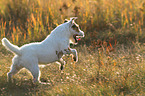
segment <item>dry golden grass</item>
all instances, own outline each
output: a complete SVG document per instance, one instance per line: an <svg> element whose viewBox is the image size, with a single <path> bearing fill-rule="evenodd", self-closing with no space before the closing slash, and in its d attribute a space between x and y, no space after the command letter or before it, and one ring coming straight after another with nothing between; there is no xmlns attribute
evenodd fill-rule
<svg viewBox="0 0 145 96"><path fill-rule="evenodd" d="M25 0L21 1L17 0L12 0L14 1L9 0L6 2L3 0L1 2L0 0L1 7L0 20L1 24L0 25L1 33L0 38L7 37L12 40L13 43L20 44L26 43L32 41L40 41L50 33L50 31L63 22L66 18L68 19L73 16L77 16L78 18L77 22L78 22L81 27L86 33L86 37L85 41L88 38L97 38L97 33L99 33L103 30L107 30L106 34L109 33L115 32L119 34L123 34L128 32L135 33L137 39L138 41L139 37L143 35L144 28L144 17L145 9L144 4L145 4L144 0L97 0L99 1L91 0L58 0ZM42 34L40 35L37 34Z"/></svg>
<svg viewBox="0 0 145 96"><path fill-rule="evenodd" d="M98 95L102 96L119 95L123 96L124 95L132 96L141 95L141 96L145 95L145 63L144 58L145 48L144 44L145 40L144 30L145 12L145 0L68 0L11 0L0 0L0 39L6 37L13 43L19 46L34 41L40 41L44 39L54 28L63 22L66 17L68 19L73 16L77 16L78 18L77 22L85 33L85 38L81 40L77 46L75 46L78 51L79 57L79 62L77 63L73 62L69 56L63 58L68 62L63 72L60 72L58 65L54 63L41 69L41 81L52 84L48 85L39 85L35 86L32 84L32 80L31 76L28 71L24 69L20 72L14 76L14 84L9 85L6 80L7 78L6 73L8 72L12 62L11 61L13 54L9 53L0 43L0 95L5 96L11 95L13 96L34 95L38 96L42 95L50 96L48 95L56 96L56 95L60 96L64 95L71 96L78 96L82 95L91 96Z"/></svg>

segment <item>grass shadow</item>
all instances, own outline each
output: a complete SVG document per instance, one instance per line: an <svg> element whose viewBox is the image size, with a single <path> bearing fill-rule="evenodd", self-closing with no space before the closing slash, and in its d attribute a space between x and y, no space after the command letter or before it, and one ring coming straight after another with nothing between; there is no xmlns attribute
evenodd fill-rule
<svg viewBox="0 0 145 96"><path fill-rule="evenodd" d="M19 81L14 79L14 82L12 83L8 83L6 79L8 77L4 76L1 76L0 79L1 77L0 82L0 95L3 96L3 95L6 96L17 96L32 95L36 95L41 93L47 89L51 88L51 86L49 85L36 84L36 85L32 83L32 80L31 79L27 80L23 80Z"/></svg>

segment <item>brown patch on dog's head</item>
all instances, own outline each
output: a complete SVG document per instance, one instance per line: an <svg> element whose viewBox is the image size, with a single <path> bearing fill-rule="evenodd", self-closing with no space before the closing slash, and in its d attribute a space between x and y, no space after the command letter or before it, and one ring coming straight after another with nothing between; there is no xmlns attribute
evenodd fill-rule
<svg viewBox="0 0 145 96"><path fill-rule="evenodd" d="M75 23L73 23L72 28L74 30L77 32L79 32L79 25L78 25Z"/></svg>

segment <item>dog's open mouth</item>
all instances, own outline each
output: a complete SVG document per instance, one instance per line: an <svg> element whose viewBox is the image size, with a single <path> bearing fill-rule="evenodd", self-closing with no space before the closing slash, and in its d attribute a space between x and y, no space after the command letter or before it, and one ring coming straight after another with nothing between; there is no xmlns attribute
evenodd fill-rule
<svg viewBox="0 0 145 96"><path fill-rule="evenodd" d="M73 36L73 37L75 41L75 43L79 43L77 42L82 39L80 38L84 36L80 36L76 34L74 35Z"/></svg>

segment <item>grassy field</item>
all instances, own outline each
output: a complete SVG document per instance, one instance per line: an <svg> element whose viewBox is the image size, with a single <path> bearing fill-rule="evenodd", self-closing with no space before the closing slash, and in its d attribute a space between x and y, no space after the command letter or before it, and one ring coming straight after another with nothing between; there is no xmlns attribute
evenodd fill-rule
<svg viewBox="0 0 145 96"><path fill-rule="evenodd" d="M71 56L65 56L64 58L67 63L63 71L59 71L59 67L55 62L45 67L40 67L41 72L41 76L40 80L43 82L50 83L49 85L36 85L32 84L32 79L31 75L26 69L22 69L19 73L14 76L14 83L10 85L7 82L7 73L10 69L11 63L11 59L13 58L13 54L9 52L0 44L0 95L5 96L23 96L27 95L34 96L50 96L48 95L57 96L78 96L82 95L87 96L125 96L123 95L132 96L145 96L145 31L144 27L145 17L145 0L68 0L4 0L0 0L0 40L4 37L8 38L13 44L20 46L27 43L35 41L40 41L44 39L51 31L53 29L64 21L65 17L68 19L73 16L77 16L78 18L77 22L85 33L85 37L80 41L78 45L70 45L78 50L79 60L77 63L73 62Z"/></svg>
<svg viewBox="0 0 145 96"><path fill-rule="evenodd" d="M89 50L86 46L81 46L77 47L79 56L79 61L78 63L72 62L72 60L69 56L64 58L67 62L65 69L61 72L58 65L54 63L41 69L41 81L48 83L50 83L50 85L40 85L34 86L32 83L32 78L30 74L24 69L14 76L14 82L11 86L6 82L7 76L6 78L6 74L9 70L9 65L10 67L11 63L12 54L9 54L0 56L1 61L0 62L0 74L1 72L0 86L1 90L0 91L0 95L7 95L5 96L11 95L13 96L34 95L38 96L43 95L52 95L56 96L56 95L60 96L64 95L71 96L78 96L82 95L91 96L98 95L96 96L103 95L107 96L114 95L125 95L130 96L134 95L134 96L138 95L141 96L145 95L145 60L144 62L145 54L145 46L136 45L136 47L130 47L124 48L124 46L123 45L116 48L116 51L107 53L106 53L105 49L104 51L98 50L94 50L94 52L90 51Z"/></svg>

